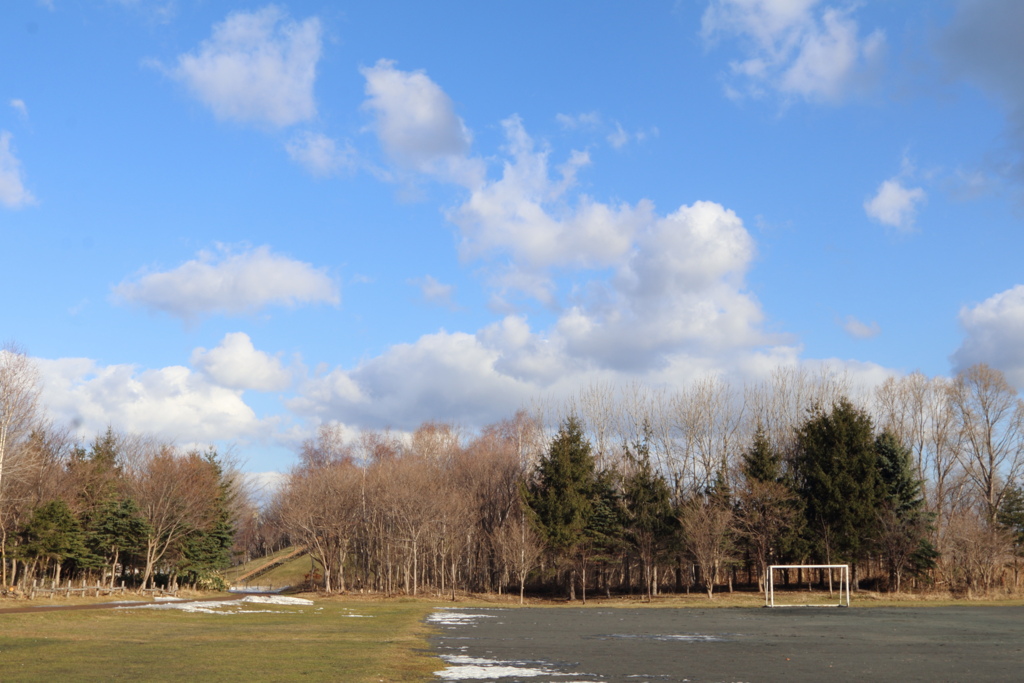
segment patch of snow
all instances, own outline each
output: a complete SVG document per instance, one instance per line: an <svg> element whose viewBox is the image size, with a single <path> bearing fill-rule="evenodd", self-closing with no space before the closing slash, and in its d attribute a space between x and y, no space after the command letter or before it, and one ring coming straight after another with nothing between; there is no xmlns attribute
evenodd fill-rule
<svg viewBox="0 0 1024 683"><path fill-rule="evenodd" d="M194 613L217 614L257 613L290 613L282 610L260 610L242 609L248 604L298 606L308 606L313 604L312 600L282 596L247 596L237 600L215 601L186 601L178 600L120 606L117 609L174 609Z"/></svg>
<svg viewBox="0 0 1024 683"><path fill-rule="evenodd" d="M486 618L493 618L497 615L449 611L431 613L426 619L427 623L445 625L473 625L477 619Z"/></svg>
<svg viewBox="0 0 1024 683"><path fill-rule="evenodd" d="M441 657L449 666L445 669L434 673L444 681L497 679L507 677L531 678L541 676L571 676L580 674L567 673L563 674L546 667L526 666L519 662L505 661L471 657L463 655L442 655Z"/></svg>
<svg viewBox="0 0 1024 683"><path fill-rule="evenodd" d="M726 642L728 639L720 635L692 634L610 634L602 637L606 638L629 639L637 639L663 641L700 642Z"/></svg>
<svg viewBox="0 0 1024 683"><path fill-rule="evenodd" d="M308 599L284 596L261 596L249 595L241 599L241 602L252 603L286 605L314 605L313 601Z"/></svg>

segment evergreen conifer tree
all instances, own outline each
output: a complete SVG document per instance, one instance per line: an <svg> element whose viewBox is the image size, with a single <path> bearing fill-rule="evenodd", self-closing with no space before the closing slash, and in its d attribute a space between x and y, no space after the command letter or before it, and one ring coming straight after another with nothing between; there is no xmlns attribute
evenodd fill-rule
<svg viewBox="0 0 1024 683"><path fill-rule="evenodd" d="M820 560L829 563L846 561L854 563L854 580L856 584L856 563L868 552L877 520L876 511L882 492L871 418L844 397L833 404L830 411L815 410L797 431L797 450L794 461L797 489L804 504L807 536Z"/></svg>

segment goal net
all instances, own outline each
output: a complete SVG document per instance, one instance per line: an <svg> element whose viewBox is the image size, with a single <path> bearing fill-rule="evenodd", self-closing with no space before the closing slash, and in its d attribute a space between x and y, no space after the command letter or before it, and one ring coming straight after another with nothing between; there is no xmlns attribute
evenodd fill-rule
<svg viewBox="0 0 1024 683"><path fill-rule="evenodd" d="M771 565L766 572L765 593L767 607L812 606L850 606L850 572L849 565L842 565ZM788 581L784 573L788 571Z"/></svg>

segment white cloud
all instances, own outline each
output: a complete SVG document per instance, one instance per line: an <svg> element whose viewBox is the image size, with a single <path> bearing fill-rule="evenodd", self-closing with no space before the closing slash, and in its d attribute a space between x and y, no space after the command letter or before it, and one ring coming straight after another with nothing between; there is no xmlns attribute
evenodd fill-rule
<svg viewBox="0 0 1024 683"><path fill-rule="evenodd" d="M15 209L36 203L36 199L29 190L25 187L21 163L12 150L11 142L12 134L3 129L0 133L0 203L9 208Z"/></svg>
<svg viewBox="0 0 1024 683"><path fill-rule="evenodd" d="M375 128L384 148L399 162L432 178L460 185L469 196L447 216L461 230L460 256L483 262L481 272L492 291L492 307L509 314L474 334L440 332L392 348L354 368L326 369L309 378L289 406L300 414L352 424L411 428L425 419L450 419L476 425L501 418L538 395L567 396L593 380L625 384L636 379L676 386L708 373L761 375L781 363L795 364L799 349L762 330L763 314L756 299L745 290L745 276L755 255L754 242L738 216L716 202L697 202L661 216L650 201L614 204L600 202L578 191L577 177L592 161L587 153L573 150L561 164L553 161L547 144L533 140L517 115L504 120L505 143L498 176L450 173L451 169L474 163L463 123L454 114L449 97L422 73L401 73L388 61L366 71L370 108L377 116ZM510 300L517 294L541 301L557 318L547 329L535 330ZM603 125L596 115L557 117L566 129ZM399 105L419 101L426 114L421 124ZM572 274L572 291L561 291L553 275ZM420 286L445 296L444 286L424 278ZM414 134L418 130L435 142L424 148ZM631 141L653 132L626 134Z"/></svg>
<svg viewBox="0 0 1024 683"><path fill-rule="evenodd" d="M798 350L760 331L762 316L758 302L743 291L743 277L754 255L753 241L735 214L712 202L698 202L644 225L628 255L623 255L611 280L592 280L574 306L564 309L549 330L533 330L525 316L512 314L474 334L443 332L427 335L410 344L400 344L350 370L337 368L309 378L289 407L299 413L354 424L411 428L425 419L449 419L477 426L503 417L540 395L563 398L595 380L625 385L638 379L657 385L680 386L710 372L742 377L766 374L779 363L794 363Z"/></svg>
<svg viewBox="0 0 1024 683"><path fill-rule="evenodd" d="M240 332L226 334L219 345L212 349L198 348L192 353L191 362L194 368L203 372L218 385L233 389L264 391L280 391L286 389L291 383L291 373L282 366L281 359L255 349L248 335Z"/></svg>
<svg viewBox="0 0 1024 683"><path fill-rule="evenodd" d="M508 253L518 267L535 269L559 265L573 265L579 267L601 267L617 262L630 248L632 235L650 218L650 204L610 206L580 195L572 206L566 193L574 186L577 172L591 162L588 154L575 151L552 178L549 163L549 150L542 145L539 150L517 116L503 121L507 142L506 150L511 158L505 161L501 178L483 183L474 189L466 202L449 213L448 218L459 227L462 235L461 252L464 258L478 258L499 252Z"/></svg>
<svg viewBox="0 0 1024 683"><path fill-rule="evenodd" d="M292 160L301 165L311 174L318 177L326 177L334 175L344 170L349 170L353 168L355 161L355 152L349 144L340 147L335 140L325 135L308 131L297 135L286 144L286 149Z"/></svg>
<svg viewBox="0 0 1024 683"><path fill-rule="evenodd" d="M23 100L19 99L11 99L10 102L10 106L17 111L21 118L26 119L28 118L28 113L27 106Z"/></svg>
<svg viewBox="0 0 1024 683"><path fill-rule="evenodd" d="M339 369L310 379L299 397L287 404L299 414L338 419L346 423L378 427L390 426L410 430L423 420L433 418L460 421L467 424L484 424L508 415L530 398L531 387L501 373L494 368L499 353L482 345L470 334L441 332L421 337L416 343L391 346L384 354L367 361L350 371Z"/></svg>
<svg viewBox="0 0 1024 683"><path fill-rule="evenodd" d="M128 365L101 366L91 359L65 358L56 360L38 359L43 381L43 400L51 415L61 423L74 425L82 437L99 434L109 425L129 432L150 434L164 439L186 442L203 442L258 437L267 434L269 425L260 421L241 397L241 392L211 384L203 376L181 366L144 370Z"/></svg>
<svg viewBox="0 0 1024 683"><path fill-rule="evenodd" d="M1024 285L1018 285L995 295L975 306L962 308L959 314L959 320L966 333L964 341L952 357L955 371L959 371L977 363L985 363L1004 372L1011 383L1024 392Z"/></svg>
<svg viewBox="0 0 1024 683"><path fill-rule="evenodd" d="M424 300L430 303L436 304L448 307L454 307L453 297L454 293L454 287L449 284L444 284L440 282L435 278L428 274L422 278L410 281L413 284L420 288Z"/></svg>
<svg viewBox="0 0 1024 683"><path fill-rule="evenodd" d="M869 324L861 321L853 316L848 316L843 323L843 329L851 336L858 339L870 339L880 334L881 330L877 322L873 321Z"/></svg>
<svg viewBox="0 0 1024 683"><path fill-rule="evenodd" d="M768 89L814 101L834 102L842 99L881 56L885 45L885 35L877 30L862 38L857 21L852 17L853 7L821 6L821 0L711 0L702 17L702 36L711 42L722 36L738 37L746 56L729 64L732 78L725 91L732 96L761 96Z"/></svg>
<svg viewBox="0 0 1024 683"><path fill-rule="evenodd" d="M212 36L201 43L197 50L179 56L176 66L167 70L170 75L181 82L220 119L284 127L315 117L314 81L321 50L321 27L318 18L310 18L301 22L291 21L283 10L273 5L253 12L235 12L213 27Z"/></svg>
<svg viewBox="0 0 1024 683"><path fill-rule="evenodd" d="M219 313L236 315L254 312L269 305L295 306L301 304L318 303L339 304L340 298L336 282L322 269L273 253L266 245L237 254L221 245L219 255L201 251L198 257L170 271L141 273L135 280L122 282L113 289L114 299L171 314L189 320L205 314Z"/></svg>
<svg viewBox="0 0 1024 683"><path fill-rule="evenodd" d="M893 178L883 182L879 187L875 195L864 202L864 208L867 215L871 218L881 223L895 228L900 231L907 232L913 230L919 205L925 202L927 198L926 192L921 188L905 188L899 178Z"/></svg>
<svg viewBox="0 0 1024 683"><path fill-rule="evenodd" d="M610 282L592 281L585 298L562 314L556 327L570 354L612 368L649 369L665 362L665 358L682 353L698 356L724 356L741 349L749 350L773 341L759 330L763 317L758 301L744 291L744 276L754 255L754 242L735 213L713 202L696 202L664 217L654 219L638 233L627 258L618 266Z"/></svg>
<svg viewBox="0 0 1024 683"><path fill-rule="evenodd" d="M503 419L538 400L560 402L577 393L580 388L596 383L624 388L639 380L657 387L679 388L709 373L739 379L763 379L780 365L797 364L795 347L768 347L741 354L694 355L684 352L666 354L662 365L641 369L604 367L574 355L557 332L534 332L522 316L510 316L473 334L441 332L423 336L414 343L395 346L351 370L337 368L310 378L288 406L293 412L315 419L332 419L369 428L391 427L408 430L427 420L448 420L468 426L480 426Z"/></svg>
<svg viewBox="0 0 1024 683"><path fill-rule="evenodd" d="M472 181L480 170L466 158L472 139L470 131L455 113L454 104L445 92L422 71L407 72L396 69L393 61L381 59L372 67L365 67L360 70L366 80L364 109L372 112L374 119L372 126L387 154L397 163L422 172L439 174L463 183Z"/></svg>

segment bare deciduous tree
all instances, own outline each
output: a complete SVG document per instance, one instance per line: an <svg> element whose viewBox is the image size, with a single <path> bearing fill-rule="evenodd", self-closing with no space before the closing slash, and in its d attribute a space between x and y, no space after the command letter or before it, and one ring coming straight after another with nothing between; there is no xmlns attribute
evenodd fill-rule
<svg viewBox="0 0 1024 683"><path fill-rule="evenodd" d="M798 524L799 513L796 504L797 499L791 489L776 481L762 481L748 478L737 491L739 507L736 523L737 529L748 542L756 564L759 590L764 591L764 578L773 553L782 550L779 546L783 535Z"/></svg>
<svg viewBox="0 0 1024 683"><path fill-rule="evenodd" d="M181 456L173 446L148 444L129 455L126 474L129 491L139 507L141 515L149 526L145 549L145 568L142 582L144 587L152 582L154 572L159 564L184 536L194 529L203 528L211 522L215 512L214 505L219 491L217 471L195 450Z"/></svg>
<svg viewBox="0 0 1024 683"><path fill-rule="evenodd" d="M0 348L0 556L2 563L0 569L6 584L6 546L8 531L6 522L10 516L7 506L8 488L5 473L12 471L17 464L17 457L38 422L40 386L38 370L27 354L12 344Z"/></svg>
<svg viewBox="0 0 1024 683"><path fill-rule="evenodd" d="M502 562L519 587L519 602L523 605L526 578L537 565L543 552L543 543L527 517L525 509L521 506L508 517L496 534L496 545Z"/></svg>
<svg viewBox="0 0 1024 683"><path fill-rule="evenodd" d="M964 445L961 455L961 462L970 479L981 493L985 508L985 517L990 526L994 525L1008 483L1015 481L1024 465L1024 405L1001 372L980 363L958 374L951 387L951 397Z"/></svg>
<svg viewBox="0 0 1024 683"><path fill-rule="evenodd" d="M360 521L362 474L349 460L332 460L325 464L299 467L291 473L281 496L280 513L282 522L294 540L305 545L309 553L323 568L324 590L329 593L335 590L347 590L344 570L352 539L355 535Z"/></svg>
<svg viewBox="0 0 1024 683"><path fill-rule="evenodd" d="M699 568L708 597L712 599L715 584L719 582L721 573L733 556L734 547L732 538L734 515L730 507L717 500L714 496L696 496L684 505L679 515L679 520L685 545Z"/></svg>

